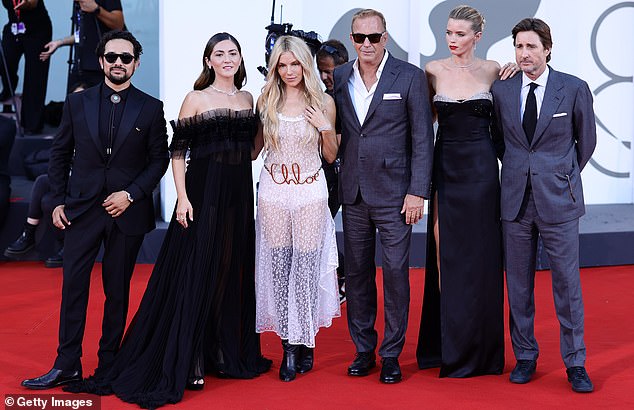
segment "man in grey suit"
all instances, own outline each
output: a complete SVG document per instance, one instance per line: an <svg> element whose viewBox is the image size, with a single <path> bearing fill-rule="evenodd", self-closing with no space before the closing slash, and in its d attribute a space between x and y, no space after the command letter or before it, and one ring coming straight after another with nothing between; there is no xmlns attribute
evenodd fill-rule
<svg viewBox="0 0 634 410"><path fill-rule="evenodd" d="M554 298L556 311L560 324L560 350L567 369L568 380L575 392L590 392L594 389L585 369L584 316L579 269L579 219L585 211L580 173L592 155L596 144L596 132L591 91L585 82L573 76L553 70L547 64L551 56L552 42L549 26L540 19L528 18L519 22L512 30L517 63L524 73L505 81L497 81L492 88L495 104L493 136L499 143L502 162L501 202L510 320L510 332L517 363L510 376L510 382L523 384L530 381L536 369L538 346L534 334L534 284L537 241L541 237L551 265Z"/></svg>
<svg viewBox="0 0 634 410"><path fill-rule="evenodd" d="M379 353L382 358L381 381L385 383L398 383L402 378L398 359L404 344L410 296L409 281L409 250L412 224L417 223L423 215L424 198L429 198L433 147L433 132L427 84L424 72L415 66L392 57L384 48L388 38L384 16L376 10L365 9L353 15L351 38L359 58L337 68L334 74L334 84L338 126L341 136L341 166L339 186L343 207L343 218L348 324L357 354L347 373L352 376L366 376L376 364L377 333L374 327L377 308L376 269L374 260L376 230L378 229L382 246L385 332Z"/></svg>

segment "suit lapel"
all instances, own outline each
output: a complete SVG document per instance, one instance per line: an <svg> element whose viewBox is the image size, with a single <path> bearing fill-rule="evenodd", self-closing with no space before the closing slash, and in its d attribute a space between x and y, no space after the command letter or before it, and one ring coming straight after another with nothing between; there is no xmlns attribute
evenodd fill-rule
<svg viewBox="0 0 634 410"><path fill-rule="evenodd" d="M341 67L342 72L341 77L340 83L336 84L336 88L335 93L338 94L343 95L344 101L344 106L348 106L353 108L352 113L355 121L359 128L361 127L358 118L354 109L354 104L352 100L349 89L349 82L350 78L353 74L353 68L354 61Z"/></svg>
<svg viewBox="0 0 634 410"><path fill-rule="evenodd" d="M105 154L102 141L99 134L99 121L93 119L99 119L100 111L100 107L99 100L101 87L100 85L88 89L84 91L83 96L84 109L86 114L87 126L90 136L94 143L101 157L105 159Z"/></svg>
<svg viewBox="0 0 634 410"><path fill-rule="evenodd" d="M532 145L535 145L544 133L552 119L563 98L563 94L561 91L563 87L563 83L560 78L559 73L550 68L550 70L540 111L539 117L537 122Z"/></svg>
<svg viewBox="0 0 634 410"><path fill-rule="evenodd" d="M398 76L398 72L395 69L395 59L389 54L381 75L381 76L376 88L366 116L364 120L364 125L368 121L382 100L384 95L390 88Z"/></svg>
<svg viewBox="0 0 634 410"><path fill-rule="evenodd" d="M144 103L143 95L134 87L131 84L130 87L125 105L125 107L117 133L113 143L111 159L116 155L130 133L140 113Z"/></svg>
<svg viewBox="0 0 634 410"><path fill-rule="evenodd" d="M508 90L510 110L512 117L511 123L513 128L514 134L518 136L518 140L528 149L528 141L522 126L521 109L521 99L522 77L520 73L511 79L506 80L505 84L507 85Z"/></svg>

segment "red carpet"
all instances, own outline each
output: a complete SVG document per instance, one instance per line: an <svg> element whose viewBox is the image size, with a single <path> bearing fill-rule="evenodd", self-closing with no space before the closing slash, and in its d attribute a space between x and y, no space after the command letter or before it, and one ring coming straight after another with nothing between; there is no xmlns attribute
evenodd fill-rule
<svg viewBox="0 0 634 410"><path fill-rule="evenodd" d="M410 320L407 342L401 358L404 381L396 385L381 385L378 380L378 369L366 378L353 378L346 376L346 369L355 351L348 335L344 309L342 318L336 319L332 327L321 331L318 337L314 370L291 383L281 383L277 377L281 353L280 340L272 334L264 334L262 340L264 354L275 361L271 372L252 380L222 380L207 376L205 389L200 392L186 392L182 403L164 408L195 409L211 408L234 409L347 409L370 408L374 409L443 408L632 408L634 404L634 321L631 314L634 309L634 266L583 269L582 274L586 319L587 368L595 386L595 392L586 395L573 393L570 389L559 353L559 332L552 300L549 271L538 272L536 281L537 325L536 332L541 351L536 377L528 385L514 385L507 380L514 361L507 334L505 373L501 376L488 376L469 379L439 379L437 369L419 371L416 366L415 352L422 297L423 269L411 270L412 298ZM61 281L61 269L45 269L40 262L0 263L0 387L3 396L34 393L19 386L22 379L39 375L49 370L55 358ZM90 373L95 366L103 299L99 265L93 273L92 288L83 359L84 372ZM151 265L139 265L134 275L130 312L136 310L151 269ZM101 409L137 408L112 397L103 397ZM62 394L60 388L45 393Z"/></svg>

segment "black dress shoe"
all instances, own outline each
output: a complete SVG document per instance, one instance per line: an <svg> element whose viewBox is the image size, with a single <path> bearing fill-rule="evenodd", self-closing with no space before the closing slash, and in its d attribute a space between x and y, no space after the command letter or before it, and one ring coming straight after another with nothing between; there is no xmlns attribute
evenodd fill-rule
<svg viewBox="0 0 634 410"><path fill-rule="evenodd" d="M593 385L586 371L585 367L579 366L574 366L576 367L571 367L566 370L568 381L571 383L573 391L581 393L588 393L593 391L594 389Z"/></svg>
<svg viewBox="0 0 634 410"><path fill-rule="evenodd" d="M510 375L510 382L518 384L524 384L529 382L534 374L536 370L536 360L518 360L515 367L512 371Z"/></svg>
<svg viewBox="0 0 634 410"><path fill-rule="evenodd" d="M4 255L9 258L21 256L27 253L35 247L35 234L37 225L32 225L26 222L23 230L19 238L8 246L4 252Z"/></svg>
<svg viewBox="0 0 634 410"><path fill-rule="evenodd" d="M380 375L380 381L383 383L391 384L400 382L402 379L402 375L399 364L398 358L392 357L382 358L382 367Z"/></svg>
<svg viewBox="0 0 634 410"><path fill-rule="evenodd" d="M349 376L367 376L370 370L376 366L376 357L374 352L358 352L354 360L347 370Z"/></svg>
<svg viewBox="0 0 634 410"><path fill-rule="evenodd" d="M49 257L45 260L44 265L47 268L58 268L63 266L63 248L61 248L57 253Z"/></svg>
<svg viewBox="0 0 634 410"><path fill-rule="evenodd" d="M23 386L30 389L41 390L48 389L73 382L82 380L82 375L80 370L72 370L66 371L52 368L47 374L31 379L24 380L21 384Z"/></svg>

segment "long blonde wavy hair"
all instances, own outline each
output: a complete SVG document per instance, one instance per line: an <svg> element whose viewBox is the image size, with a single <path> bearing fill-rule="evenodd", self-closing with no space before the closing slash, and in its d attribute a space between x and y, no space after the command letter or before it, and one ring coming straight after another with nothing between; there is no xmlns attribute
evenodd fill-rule
<svg viewBox="0 0 634 410"><path fill-rule="evenodd" d="M281 36L276 42L270 56L266 80L259 103L258 111L263 125L264 148L267 150L279 148L279 122L277 114L283 107L286 97L286 87L279 74L277 68L280 57L284 52L291 52L302 66L304 97L305 104L319 110L323 109L323 92L314 67L312 55L306 43L300 38L289 36ZM309 144L315 143L319 137L319 133L315 127L309 125L307 138L305 142Z"/></svg>

